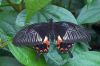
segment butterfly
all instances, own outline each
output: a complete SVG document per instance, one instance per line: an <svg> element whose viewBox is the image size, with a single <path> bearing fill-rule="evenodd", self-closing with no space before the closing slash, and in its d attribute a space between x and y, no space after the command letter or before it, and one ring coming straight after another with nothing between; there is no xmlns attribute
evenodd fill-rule
<svg viewBox="0 0 100 66"><path fill-rule="evenodd" d="M56 44L58 51L61 51L59 52L64 53L69 52L69 50L72 46L73 43L78 42L86 42L90 40L91 39L91 35L89 34L88 30L87 30L83 27L70 22L62 21L57 22L53 22L53 20L49 20L49 22L47 23L38 23L30 25L26 27L25 27L18 32L13 39L13 44L19 46L32 46L36 51L36 52L41 54L43 53L47 53L49 49L50 44L50 40L53 41L57 42L56 43Z"/></svg>

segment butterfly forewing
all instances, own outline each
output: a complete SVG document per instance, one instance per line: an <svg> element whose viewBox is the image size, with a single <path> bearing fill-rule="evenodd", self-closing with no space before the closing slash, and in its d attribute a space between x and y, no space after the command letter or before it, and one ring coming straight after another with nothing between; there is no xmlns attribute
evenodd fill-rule
<svg viewBox="0 0 100 66"><path fill-rule="evenodd" d="M72 25L74 26L69 26L69 27L66 31L65 35L62 37L66 39L63 39L70 42L78 42L85 41L83 42L88 41L90 40L90 36L88 31L86 30L84 30L86 29L77 25ZM69 35L67 38L66 35ZM69 39L68 40L68 38L69 38Z"/></svg>
<svg viewBox="0 0 100 66"><path fill-rule="evenodd" d="M40 37L39 33L37 33L33 28L29 28L27 27L19 31L16 35L13 40L13 44L18 45L31 45L35 43L42 42L42 38Z"/></svg>
<svg viewBox="0 0 100 66"><path fill-rule="evenodd" d="M18 45L29 45L38 44L39 42L39 45L41 41L42 43L42 41L44 38L44 37L48 35L50 28L48 24L49 23L41 23L39 24L33 24L26 27L19 31L15 36L13 40L13 44Z"/></svg>
<svg viewBox="0 0 100 66"><path fill-rule="evenodd" d="M73 42L89 41L91 37L88 31L86 29L78 25L69 22L57 22L57 23L55 23L56 26L55 26L55 31L56 31L57 35L60 35L63 38L64 41L68 42L68 43L72 43ZM56 27L57 27L57 28Z"/></svg>

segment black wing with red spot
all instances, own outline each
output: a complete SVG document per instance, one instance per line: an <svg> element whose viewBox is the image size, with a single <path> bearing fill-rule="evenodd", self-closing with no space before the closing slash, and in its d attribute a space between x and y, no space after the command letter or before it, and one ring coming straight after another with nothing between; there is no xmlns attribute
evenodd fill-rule
<svg viewBox="0 0 100 66"><path fill-rule="evenodd" d="M56 39L57 46L58 48L62 53L67 52L68 52L70 48L71 48L73 43L78 42L86 42L90 40L91 38L91 36L88 31L84 28L78 25L68 22L61 21L63 22L56 22L54 28L55 33L56 37L55 39Z"/></svg>
<svg viewBox="0 0 100 66"><path fill-rule="evenodd" d="M37 51L37 52L44 53L42 52L47 52L48 50L49 45L49 41L48 37L49 29L50 29L47 23L43 23L41 24L33 24L26 27L19 31L15 36L13 40L13 44L20 46L27 46L25 45L30 46L31 46L35 48Z"/></svg>

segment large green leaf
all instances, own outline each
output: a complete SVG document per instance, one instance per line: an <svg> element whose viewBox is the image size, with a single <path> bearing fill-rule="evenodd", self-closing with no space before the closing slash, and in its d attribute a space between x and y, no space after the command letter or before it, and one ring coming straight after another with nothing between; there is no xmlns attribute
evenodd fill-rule
<svg viewBox="0 0 100 66"><path fill-rule="evenodd" d="M36 23L47 22L49 18L50 20L51 18L55 21L66 21L71 22L77 24L77 22L75 18L72 14L72 13L65 9L54 5L50 5L45 8L41 10L35 14L34 13L34 17L33 15L30 21L30 24ZM19 26L24 26L25 24L26 10L24 10L20 13L19 13L18 17L17 15L16 24Z"/></svg>
<svg viewBox="0 0 100 66"><path fill-rule="evenodd" d="M3 56L4 57L0 57L0 66L22 66L22 65L18 63L18 61L11 57Z"/></svg>
<svg viewBox="0 0 100 66"><path fill-rule="evenodd" d="M64 54L60 54L57 50L56 45L55 47L55 43L51 43L50 45L49 52L48 53L44 55L45 59L48 64L48 66L62 66L67 62L69 57L68 54L69 53Z"/></svg>
<svg viewBox="0 0 100 66"><path fill-rule="evenodd" d="M72 13L65 9L54 5L50 5L45 8L41 10L34 15L32 17L30 21L30 24L39 23L44 22L46 22L49 21L47 20L51 18L55 21L53 22L58 21L65 21L72 22L76 24L77 24L77 22L73 15L72 14ZM64 65L68 60L68 56L67 55L69 54L65 54L63 55L58 53L57 49L55 45L55 43L51 43L50 46L49 52L46 54L44 56L46 60L46 61L49 65L60 66ZM18 26L25 26L25 23L26 11L24 10L17 16L16 23Z"/></svg>
<svg viewBox="0 0 100 66"><path fill-rule="evenodd" d="M81 50L81 49L78 45L75 49L74 47L73 54L73 58L69 59L68 63L67 63L63 66L100 66L100 52L92 51L85 51Z"/></svg>
<svg viewBox="0 0 100 66"><path fill-rule="evenodd" d="M94 0L93 3L92 3L88 6L86 5L81 11L77 19L77 20L79 24L90 23L94 23L98 21L100 21L100 0Z"/></svg>
<svg viewBox="0 0 100 66"><path fill-rule="evenodd" d="M17 28L16 24L15 26L15 21L17 14L16 12L12 11L3 11L5 12L0 12L0 27L6 34L10 36L14 36L16 32Z"/></svg>
<svg viewBox="0 0 100 66"><path fill-rule="evenodd" d="M26 23L27 22L29 21L31 16L44 7L50 2L52 1L50 0L25 0L26 10L27 12L26 21L27 19Z"/></svg>
<svg viewBox="0 0 100 66"><path fill-rule="evenodd" d="M26 66L47 66L47 64L46 64L44 59L43 58L42 56L39 60L37 60L36 55L36 54L32 49L25 47L17 47L12 44L9 44L8 46L13 55L15 56L17 60Z"/></svg>

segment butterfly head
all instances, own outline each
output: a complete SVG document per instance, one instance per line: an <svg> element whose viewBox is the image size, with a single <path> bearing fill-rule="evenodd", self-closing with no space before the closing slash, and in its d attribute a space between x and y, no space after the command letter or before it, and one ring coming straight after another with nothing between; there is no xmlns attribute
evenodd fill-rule
<svg viewBox="0 0 100 66"><path fill-rule="evenodd" d="M35 45L35 48L37 52L38 53L42 54L43 53L47 53L49 48L49 40L47 36L46 35L42 43Z"/></svg>
<svg viewBox="0 0 100 66"><path fill-rule="evenodd" d="M62 53L64 53L68 52L68 50L72 47L72 43L68 43L64 42L64 40L59 36L58 35L56 43L57 45L58 50Z"/></svg>

